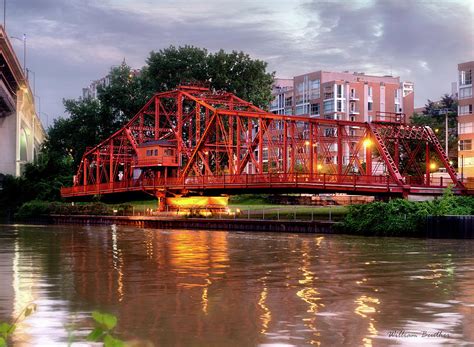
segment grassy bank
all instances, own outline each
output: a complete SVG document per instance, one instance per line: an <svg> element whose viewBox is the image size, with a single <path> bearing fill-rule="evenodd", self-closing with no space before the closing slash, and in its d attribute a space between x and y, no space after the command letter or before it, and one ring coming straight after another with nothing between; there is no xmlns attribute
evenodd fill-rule
<svg viewBox="0 0 474 347"><path fill-rule="evenodd" d="M427 216L460 215L474 215L474 198L456 196L448 189L443 196L433 201L415 202L399 199L392 200L388 202L374 202L363 205L321 207L317 206L293 205L282 205L270 204L264 196L247 196L231 197L229 204L231 215L214 214L211 218L260 219L269 220L331 220L340 222L335 226L339 232L350 234L380 236L411 236L415 237L424 236ZM24 204L16 215L19 219L51 214L82 215L146 215L152 210L156 210L156 200L145 200L121 204L107 204L99 202L91 203L77 203L73 205L66 203L31 201Z"/></svg>
<svg viewBox="0 0 474 347"><path fill-rule="evenodd" d="M264 198L255 196L247 197L241 198L239 197L230 199L229 208L231 213L230 218L248 219L265 219L276 220L280 219L289 220L311 220L315 219L326 220L341 220L348 211L347 207L336 206L330 207L324 207L301 205L289 205L271 204ZM87 203L83 202L71 204L72 203L49 202L34 200L22 205L15 217L19 219L25 219L35 217L42 215L57 214L74 215L145 215L150 213L150 211L156 211L157 205L157 200L148 200L132 201L120 204L108 204L100 202L91 202ZM223 216L215 215L214 217L218 218Z"/></svg>
<svg viewBox="0 0 474 347"><path fill-rule="evenodd" d="M425 235L426 221L426 216L461 215L474 215L474 197L454 196L450 190L447 190L443 196L433 201L419 202L411 202L406 200L398 199L387 202L375 202L365 205L353 205L348 208L348 212L341 224L337 226L342 232L351 234L381 236L408 236L419 237Z"/></svg>

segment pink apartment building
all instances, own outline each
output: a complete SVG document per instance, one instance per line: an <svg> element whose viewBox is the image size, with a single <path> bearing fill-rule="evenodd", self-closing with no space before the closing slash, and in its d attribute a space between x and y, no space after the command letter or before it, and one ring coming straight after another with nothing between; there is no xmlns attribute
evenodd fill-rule
<svg viewBox="0 0 474 347"><path fill-rule="evenodd" d="M360 73L316 71L302 75L296 76L291 79L276 79L273 91L275 98L270 106L270 111L277 114L308 115L312 117L322 117L333 119L369 122L375 119L376 115L380 113L404 113L410 118L414 110L414 86L412 82L401 82L399 77L385 76L372 76Z"/></svg>
<svg viewBox="0 0 474 347"><path fill-rule="evenodd" d="M458 64L459 81L458 86L458 132L459 136L458 167L461 174L462 172L463 177L469 178L474 177L474 111L473 113L474 103L473 74L474 68L474 61L467 62Z"/></svg>

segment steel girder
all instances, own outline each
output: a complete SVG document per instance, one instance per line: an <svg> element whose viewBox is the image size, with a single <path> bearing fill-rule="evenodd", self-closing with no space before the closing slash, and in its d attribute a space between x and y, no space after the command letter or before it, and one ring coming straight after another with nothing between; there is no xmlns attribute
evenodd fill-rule
<svg viewBox="0 0 474 347"><path fill-rule="evenodd" d="M74 187L90 187L83 190L98 193L92 187L106 184L111 187L127 185L141 189L141 180L145 179L150 168L139 171L141 177L134 177L138 146L151 140L167 140L177 147L178 171L174 179L180 190L185 190L186 182L195 177L219 177L226 175L237 181L244 175L298 174L307 176L309 181L322 174L332 176L336 182L346 182L354 177L364 177L364 184L378 183L383 176L392 184L410 190L410 181L419 186L432 186L430 163L433 159L449 173L450 179L444 181L445 186L449 183L462 190L463 187L435 135L429 128L409 125L399 122L382 122L362 123L304 116L278 115L267 112L227 92L218 92L199 87L182 86L175 90L154 95L132 119L114 134L84 154L74 181ZM63 188L62 194L68 197L68 188ZM212 180L207 180L208 187L212 189ZM167 186L167 191L174 188Z"/></svg>

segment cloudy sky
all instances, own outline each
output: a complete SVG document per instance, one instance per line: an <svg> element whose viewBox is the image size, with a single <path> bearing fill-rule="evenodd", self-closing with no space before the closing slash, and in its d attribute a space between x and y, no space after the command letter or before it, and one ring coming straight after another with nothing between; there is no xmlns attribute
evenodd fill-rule
<svg viewBox="0 0 474 347"><path fill-rule="evenodd" d="M11 37L27 34L27 65L34 73L36 80L36 93L40 98L43 121L49 114L49 121L64 114L62 98L79 98L82 89L93 80L104 76L111 66L119 64L125 58L128 64L136 68L142 67L149 52L173 45L189 44L211 50L242 50L253 57L268 61L270 71L276 71L277 77L289 77L314 70L357 71L374 74L392 74L415 83L415 106L422 106L427 98L435 99L451 89L451 82L457 80L457 63L474 59L474 2L470 0L274 0L7 0L7 31ZM18 40L12 40L21 61L23 53L22 43Z"/></svg>

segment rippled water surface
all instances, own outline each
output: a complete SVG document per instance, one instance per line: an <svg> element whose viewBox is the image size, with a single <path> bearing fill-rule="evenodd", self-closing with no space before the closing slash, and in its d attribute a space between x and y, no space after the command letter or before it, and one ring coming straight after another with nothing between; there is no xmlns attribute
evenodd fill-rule
<svg viewBox="0 0 474 347"><path fill-rule="evenodd" d="M348 236L139 229L128 227L103 227L25 226L0 226L0 321L12 321L31 301L37 304L37 311L21 323L12 338L15 346L50 346L67 344L68 337L80 345L92 327L91 312L98 309L113 313L118 317L117 335L126 340L138 339L151 341L155 346L198 346L313 345L330 346L447 345L471 345L474 341L474 242L467 240L432 240L352 237Z"/></svg>

